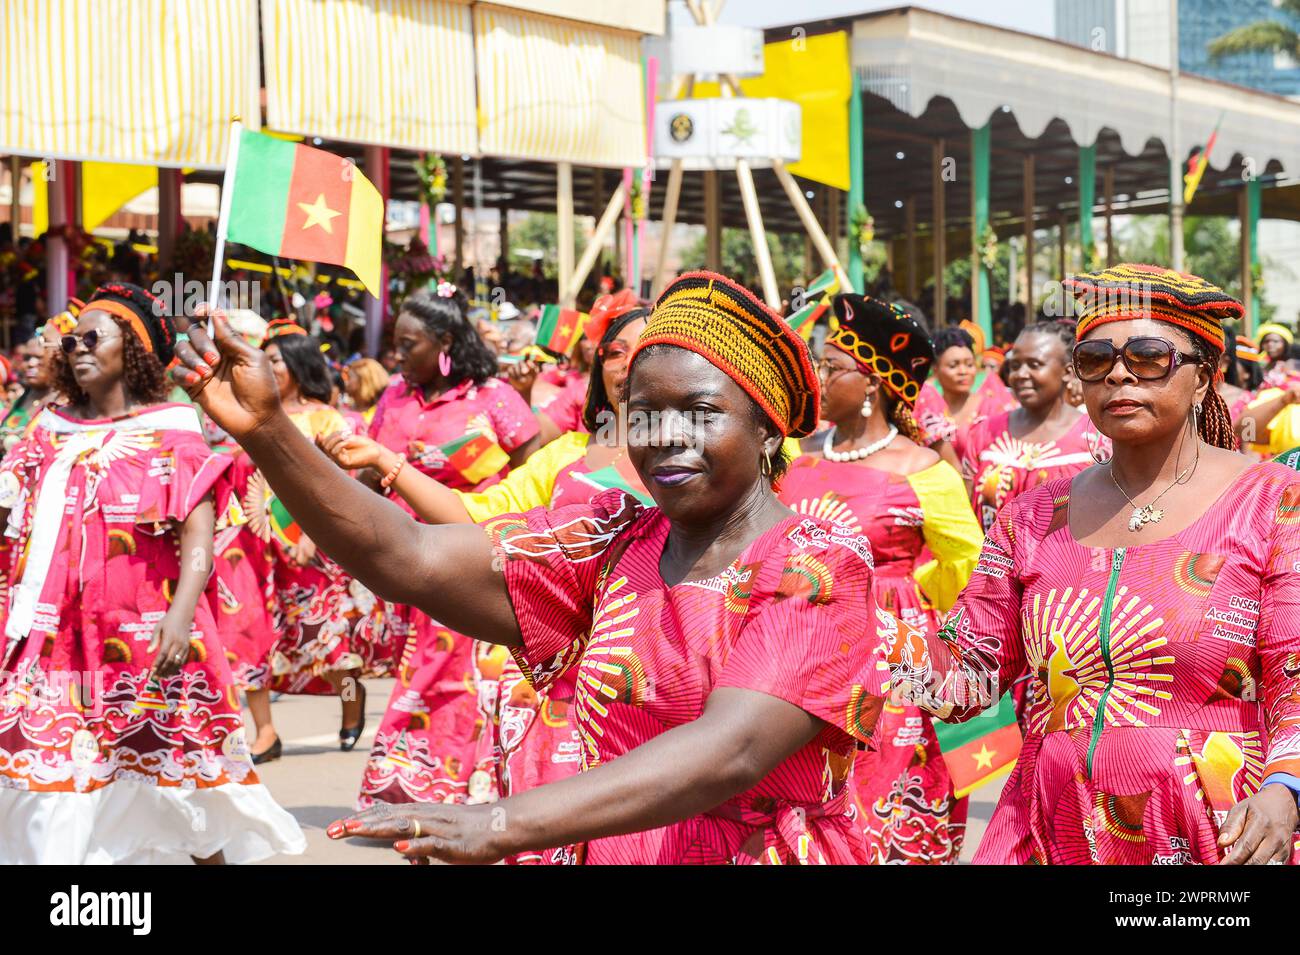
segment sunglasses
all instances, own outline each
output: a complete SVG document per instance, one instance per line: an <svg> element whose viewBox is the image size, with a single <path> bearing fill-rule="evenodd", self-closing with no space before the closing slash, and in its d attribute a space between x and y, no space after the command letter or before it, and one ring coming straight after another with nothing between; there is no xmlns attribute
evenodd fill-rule
<svg viewBox="0 0 1300 955"><path fill-rule="evenodd" d="M80 336L73 334L64 335L61 339L61 346L64 353L70 355L76 351L79 342L83 344L88 352L93 352L99 343L111 340L119 336L113 335L103 335L98 331L93 329Z"/></svg>
<svg viewBox="0 0 1300 955"><path fill-rule="evenodd" d="M1103 380L1111 371L1118 356L1128 370L1135 378L1142 380L1158 380L1168 377L1179 364L1200 362L1199 355L1180 353L1174 344L1165 339L1156 337L1135 337L1128 339L1119 349L1107 340L1084 341L1075 345L1072 356L1075 373L1079 380L1090 383Z"/></svg>
<svg viewBox="0 0 1300 955"><path fill-rule="evenodd" d="M597 350L599 356L603 362L615 361L613 362L625 361L630 353L631 347L624 343L616 341L599 346Z"/></svg>

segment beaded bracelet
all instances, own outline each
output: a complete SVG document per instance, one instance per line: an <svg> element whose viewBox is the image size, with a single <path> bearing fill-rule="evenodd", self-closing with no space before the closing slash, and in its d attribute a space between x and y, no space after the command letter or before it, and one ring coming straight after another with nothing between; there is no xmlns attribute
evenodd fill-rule
<svg viewBox="0 0 1300 955"><path fill-rule="evenodd" d="M389 489L408 460L405 453L399 453L397 457L397 462L385 476L381 478L380 485L385 490Z"/></svg>

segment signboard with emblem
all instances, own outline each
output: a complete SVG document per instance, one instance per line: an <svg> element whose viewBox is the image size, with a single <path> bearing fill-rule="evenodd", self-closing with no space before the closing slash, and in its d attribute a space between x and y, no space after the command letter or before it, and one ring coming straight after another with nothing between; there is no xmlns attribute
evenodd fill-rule
<svg viewBox="0 0 1300 955"><path fill-rule="evenodd" d="M776 158L788 164L799 161L801 154L801 109L797 103L778 99L716 98L662 102L656 110L655 157L662 167L680 158L687 169L733 169L737 159L747 159L752 167L763 167Z"/></svg>

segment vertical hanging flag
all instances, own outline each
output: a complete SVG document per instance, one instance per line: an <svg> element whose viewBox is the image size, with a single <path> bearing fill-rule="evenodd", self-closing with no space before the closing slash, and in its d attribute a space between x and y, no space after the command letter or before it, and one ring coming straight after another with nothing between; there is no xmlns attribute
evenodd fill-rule
<svg viewBox="0 0 1300 955"><path fill-rule="evenodd" d="M1208 164L1208 160L1215 143L1218 130L1222 120L1221 115L1203 150L1199 150L1189 158L1185 175L1184 205L1190 204L1198 188Z"/></svg>
<svg viewBox="0 0 1300 955"><path fill-rule="evenodd" d="M581 335L587 317L586 313L571 309L566 309L556 305L546 305L543 309L536 336L536 345L558 354L571 355L576 344Z"/></svg>
<svg viewBox="0 0 1300 955"><path fill-rule="evenodd" d="M840 283L834 268L825 271L820 275L805 289L803 297L806 304L787 318L787 323L807 341L810 337L813 329L818 319L830 309L832 297L839 291Z"/></svg>
<svg viewBox="0 0 1300 955"><path fill-rule="evenodd" d="M279 257L340 265L350 269L374 296L381 295L381 251L385 212L383 196L352 162L331 153L248 130L237 124L232 131L218 228L219 252L227 239Z"/></svg>

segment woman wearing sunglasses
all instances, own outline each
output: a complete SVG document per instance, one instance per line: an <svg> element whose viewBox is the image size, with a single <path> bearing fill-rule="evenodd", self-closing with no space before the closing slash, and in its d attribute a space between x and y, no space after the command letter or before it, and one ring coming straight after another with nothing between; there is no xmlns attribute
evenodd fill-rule
<svg viewBox="0 0 1300 955"><path fill-rule="evenodd" d="M819 369L823 397L822 415L833 427L803 440L800 454L782 481L779 496L794 512L839 523L869 539L874 560L873 593L877 606L919 629L933 632L968 580L984 536L972 515L959 474L925 444L911 412L935 356L925 329L903 306L849 293L833 299L838 328L827 340ZM893 701L884 707L870 748L856 759L853 769L853 791L870 858L880 864L956 864L961 852L967 817L967 800L958 798L929 718L918 707Z"/></svg>
<svg viewBox="0 0 1300 955"><path fill-rule="evenodd" d="M0 652L0 863L106 863L243 862L306 849L301 830L259 782L249 757L233 683L207 590L213 557L214 498L228 497L229 457L208 449L193 406L164 403L169 390L164 371L179 337L161 302L137 286L113 283L97 289L54 355L53 386L68 399L65 407L43 409L31 433L8 453L0 470L0 517L16 534L14 552L23 555L8 599Z"/></svg>
<svg viewBox="0 0 1300 955"><path fill-rule="evenodd" d="M1070 404L1068 392L1070 349L1074 342L1074 331L1061 321L1030 324L1018 337L1007 361L1009 385L1020 407L993 416L973 425L966 442L961 471L969 486L973 509L986 532L997 512L1018 495L1051 479L1073 475L1106 456L1109 447L1086 416Z"/></svg>
<svg viewBox="0 0 1300 955"><path fill-rule="evenodd" d="M1215 387L1225 318L1241 316L1242 305L1202 279L1152 266L1123 265L1066 281L1081 305L1073 359L1090 415L1115 448L1110 461L1024 493L999 512L972 577L937 640L902 630L889 651L894 678L925 695L925 708L951 722L969 719L998 700L1001 689L1028 671L1032 681L1023 750L976 856L977 863L1283 863L1293 858L1300 786L1300 484L1300 475L1275 462L1252 462L1236 452L1226 408Z"/></svg>
<svg viewBox="0 0 1300 955"><path fill-rule="evenodd" d="M543 447L496 485L479 492L456 491L421 472L401 465L400 457L367 437L338 433L316 441L344 469L369 469L408 504L419 519L430 524L482 523L503 514L583 502L603 491L618 487L649 505L652 499L627 459L625 429L617 427L617 408L627 374L627 357L645 326L649 312L632 301L630 308L594 310L587 328L597 342L590 387L583 407L584 430L568 432ZM577 674L569 673L544 689L532 689L512 656L493 650L495 660L480 660L480 668L488 667L499 688L488 723L495 738L497 789L502 798L578 772L575 729L567 718ZM379 734L399 735L407 713L389 713ZM541 861L540 853L530 853L512 861Z"/></svg>

